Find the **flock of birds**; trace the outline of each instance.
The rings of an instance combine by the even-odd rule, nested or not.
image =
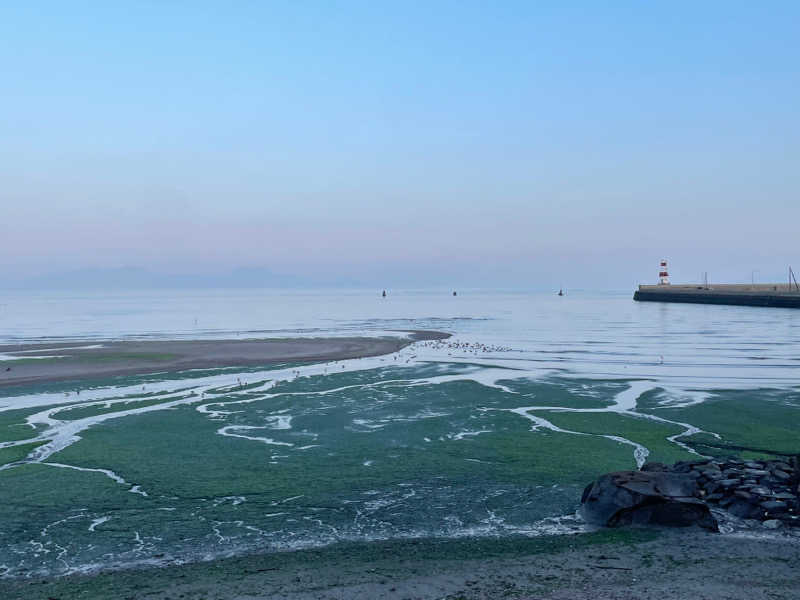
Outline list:
[[[475,343],[443,340],[436,340],[432,341],[418,342],[414,346],[439,350],[455,350],[463,352],[467,352],[476,354],[485,353],[510,352],[514,349],[504,346],[474,342]],[[447,354],[452,355],[452,352]]]

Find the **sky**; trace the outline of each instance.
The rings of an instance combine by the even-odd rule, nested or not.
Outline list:
[[[5,2],[0,12],[0,281],[13,282],[60,273],[133,267],[163,274],[212,274],[252,268],[329,284],[353,282],[380,286],[448,285],[617,289],[656,281],[660,258],[668,258],[674,281],[697,281],[706,270],[712,282],[783,279],[790,263],[800,272],[800,2],[321,2],[77,1]]]

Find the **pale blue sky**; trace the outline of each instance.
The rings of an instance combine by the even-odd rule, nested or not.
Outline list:
[[[778,277],[792,261],[800,271],[800,69],[800,2],[550,2],[152,2],[7,2],[0,7],[0,273],[5,279],[77,268],[132,265],[163,272],[199,273],[260,266],[287,273],[402,284],[444,282],[480,285],[623,287],[655,276],[658,258],[669,257],[675,279],[695,279],[706,269],[718,280]]]

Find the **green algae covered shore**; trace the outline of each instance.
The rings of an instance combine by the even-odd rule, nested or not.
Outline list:
[[[594,379],[555,374],[533,378],[513,362],[482,364],[476,352],[461,361],[451,360],[449,341],[397,342],[402,348],[392,355],[334,363],[278,361],[266,368],[257,365],[110,375],[81,380],[82,394],[75,394],[76,382],[39,381],[4,388],[0,424],[0,598],[295,598],[299,600],[375,598],[654,598],[792,598],[797,586],[798,543],[791,532],[748,528],[712,535],[695,530],[671,531],[644,529],[588,531],[574,516],[584,485],[604,472],[636,468],[642,447],[648,460],[670,462],[697,459],[692,451],[756,461],[769,458],[764,452],[797,453],[797,390],[712,390],[676,402],[654,383],[633,379]]]

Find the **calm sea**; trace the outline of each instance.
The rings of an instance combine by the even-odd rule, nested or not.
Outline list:
[[[645,377],[672,387],[743,386],[781,386],[795,384],[800,358],[796,351],[800,336],[800,311],[790,309],[633,302],[631,291],[611,292],[570,291],[562,298],[553,293],[521,293],[461,290],[455,298],[450,291],[392,291],[383,299],[378,291],[285,291],[232,289],[207,291],[75,292],[5,292],[0,299],[0,343],[64,340],[113,339],[188,339],[351,335],[385,335],[397,330],[430,329],[446,331],[465,341],[512,348],[517,358],[580,375],[599,377]]]

